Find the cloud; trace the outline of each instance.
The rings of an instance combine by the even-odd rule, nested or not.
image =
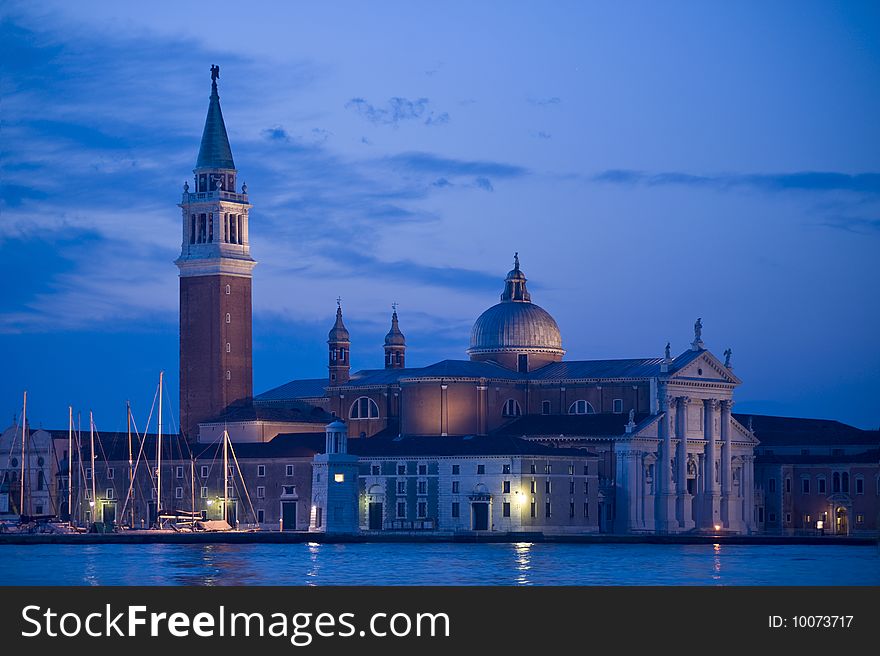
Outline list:
[[[363,118],[376,125],[388,125],[396,127],[403,121],[418,121],[428,126],[442,125],[448,123],[450,119],[448,112],[436,113],[429,108],[430,102],[428,98],[420,98],[413,100],[401,97],[391,97],[384,108],[371,104],[363,98],[356,97],[348,101],[345,105],[345,109],[350,109]]]
[[[530,134],[538,139],[545,140],[549,140],[553,136],[549,133],[544,131],[537,131]]]
[[[529,173],[528,169],[517,165],[481,160],[466,160],[447,158],[424,152],[406,152],[386,158],[386,162],[394,167],[400,167],[413,172],[451,176],[475,176],[513,178],[524,176]]]
[[[870,219],[854,217],[836,217],[827,219],[817,224],[827,227],[858,234],[875,234],[880,233],[880,219]]]
[[[285,142],[290,140],[289,134],[280,126],[274,126],[276,127],[264,129],[261,133],[267,139],[274,141],[281,141]]]
[[[494,191],[494,187],[489,179],[485,177],[477,177],[474,181],[474,185],[479,188],[490,192]]]
[[[527,98],[527,102],[533,105],[538,106],[546,106],[557,105],[561,103],[561,98],[554,96],[553,97],[543,98],[537,98],[531,97]]]
[[[601,172],[591,177],[594,182],[629,185],[662,186],[676,185],[722,189],[740,188],[744,187],[771,192],[796,191],[811,192],[845,191],[868,195],[880,195],[880,174],[876,173],[848,174],[836,172],[822,172],[812,171],[771,174],[739,174],[697,175],[679,172],[648,173],[636,170],[614,169]]]
[[[443,177],[441,177],[432,182],[432,186],[440,188],[449,187],[453,186],[451,182]]]

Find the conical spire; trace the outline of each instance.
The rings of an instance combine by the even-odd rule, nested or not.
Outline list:
[[[396,310],[396,304],[393,304],[393,312],[391,322],[391,328],[385,338],[385,346],[405,346],[405,337],[400,330],[398,322],[398,316]]]
[[[520,269],[520,265],[517,251],[514,258],[514,268],[509,272],[505,281],[505,289],[501,296],[501,302],[531,302],[530,295],[526,288],[526,278]]]
[[[221,110],[217,86],[217,79],[219,75],[219,66],[212,66],[211,70],[212,76],[212,88],[206,120],[201,142],[196,168],[219,169],[234,169],[235,167],[226,129]]]
[[[343,322],[341,306],[341,299],[337,299],[336,321],[328,336],[328,342],[348,342],[350,339],[350,334]]]

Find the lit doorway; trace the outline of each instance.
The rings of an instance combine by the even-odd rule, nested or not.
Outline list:
[[[838,506],[836,510],[835,516],[836,528],[835,533],[839,535],[848,535],[848,518],[847,509],[843,506]]]

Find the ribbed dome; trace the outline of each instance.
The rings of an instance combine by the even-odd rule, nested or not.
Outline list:
[[[520,269],[517,253],[514,269],[509,272],[505,281],[505,289],[501,296],[501,302],[482,313],[473,326],[468,353],[472,355],[506,351],[537,352],[553,354],[560,356],[564,353],[559,328],[552,316],[542,308],[532,303],[530,295],[526,287],[526,277]]]
[[[560,331],[553,317],[542,308],[530,302],[505,301],[493,306],[481,314],[473,326],[468,353],[492,351],[513,350],[527,351],[535,349],[543,351],[554,351],[562,353],[562,344]]]

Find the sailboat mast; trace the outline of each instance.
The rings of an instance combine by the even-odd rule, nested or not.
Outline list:
[[[194,458],[191,454],[191,500],[192,524],[193,530],[195,526],[195,497],[194,490],[195,492],[194,462]]]
[[[73,527],[72,489],[73,482],[72,477],[72,468],[73,452],[72,448],[73,444],[73,431],[72,410],[72,406],[69,406],[69,425],[68,448],[68,513],[69,527]]]
[[[161,514],[162,496],[161,481],[162,447],[162,411],[163,381],[164,371],[160,371],[159,388],[158,423],[157,458],[157,504],[156,508],[157,516],[157,522],[160,526],[159,515]]]
[[[131,499],[130,491],[133,489],[133,460],[132,453],[131,430],[131,415],[130,402],[126,401],[127,413],[127,424],[128,444],[129,466],[129,490],[128,501],[130,505],[131,528],[134,528],[134,505]]]
[[[96,520],[97,505],[96,502],[96,482],[95,459],[94,428],[93,414],[90,409],[90,454],[91,476],[91,494],[90,507],[94,509],[91,516],[92,523],[94,524]]]
[[[224,429],[224,447],[223,451],[224,483],[224,504],[223,517],[224,521],[228,521],[228,432]]]
[[[26,514],[24,505],[25,499],[26,469],[25,463],[26,455],[27,417],[26,419],[27,397],[27,392],[25,389],[23,399],[22,426],[21,468],[20,503],[19,508],[21,517]]]

